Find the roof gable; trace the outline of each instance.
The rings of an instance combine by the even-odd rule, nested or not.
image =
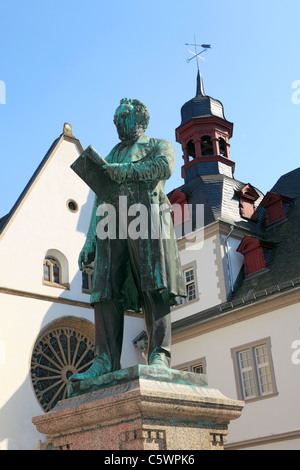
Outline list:
[[[256,201],[260,196],[259,194],[252,185],[248,183],[244,188],[237,193],[239,197],[243,197],[244,198],[252,201]]]
[[[70,127],[67,127],[65,123],[64,128],[64,132],[56,139],[54,141],[34,173],[23,190],[15,203],[9,213],[0,219],[0,240],[4,235],[10,224],[14,218],[17,214],[23,202],[30,193],[48,164],[61,144],[65,140],[74,143],[78,149],[79,153],[83,153],[83,149],[79,140],[74,137],[70,131]]]

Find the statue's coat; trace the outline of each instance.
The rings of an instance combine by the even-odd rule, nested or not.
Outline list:
[[[170,142],[162,139],[151,139],[144,134],[136,141],[117,144],[106,158],[108,164],[119,164],[112,168],[112,174],[115,184],[103,196],[103,188],[100,197],[96,195],[86,242],[95,251],[95,269],[91,299],[91,304],[111,299],[113,298],[111,277],[111,241],[109,237],[102,239],[97,236],[97,225],[101,218],[97,214],[97,208],[102,204],[108,203],[118,208],[119,195],[128,196],[128,205],[136,203],[143,204],[148,210],[149,218],[148,222],[149,234],[147,238],[138,238],[137,243],[141,269],[141,291],[158,291],[163,292],[169,296],[170,305],[176,304],[175,297],[180,296],[186,297],[186,290],[182,272],[178,249],[171,219],[171,206],[164,190],[164,183],[172,174],[175,164],[175,151]],[[139,311],[141,306],[128,259],[127,265],[123,267],[127,271],[126,280],[118,297],[124,300],[124,310],[130,310]],[[170,237],[165,237],[161,235],[152,237],[155,229],[152,222],[152,236],[151,229],[151,205],[163,205],[167,212],[160,212],[158,217],[160,229],[167,226],[170,230]]]

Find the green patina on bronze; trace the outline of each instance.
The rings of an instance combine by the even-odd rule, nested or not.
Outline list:
[[[111,288],[110,239],[101,240],[97,236],[97,225],[101,219],[96,214],[98,206],[105,203],[112,204],[118,212],[119,194],[127,196],[129,205],[139,203],[143,204],[151,213],[151,204],[170,204],[164,190],[164,183],[171,176],[175,166],[175,152],[171,143],[165,140],[149,138],[144,133],[140,121],[136,121],[131,117],[124,117],[124,104],[116,112],[114,120],[120,127],[120,121],[125,123],[126,130],[129,126],[128,121],[134,125],[134,133],[125,132],[130,137],[136,136],[137,140],[126,140],[116,145],[105,159],[108,165],[106,169],[110,176],[109,178],[94,162],[89,161],[87,155],[93,155],[95,162],[97,157],[97,152],[91,147],[71,166],[92,188],[96,193],[90,224],[85,244],[79,258],[79,265],[96,260],[93,290],[91,297],[91,304],[101,301],[111,299],[113,295]],[[170,223],[171,231],[169,239],[139,238],[139,249],[140,261],[143,267],[142,290],[147,291],[158,290],[168,292],[171,306],[175,304],[174,297],[187,295],[183,279],[176,240],[174,236],[172,223]],[[125,299],[125,309],[139,311],[141,307],[129,264],[125,267],[128,273],[126,283],[122,294]],[[145,117],[144,125],[148,122]]]
[[[71,167],[95,192],[95,199],[86,241],[79,257],[79,267],[95,262],[95,268],[91,303],[102,319],[102,331],[107,325],[107,334],[114,343],[115,328],[121,336],[118,321],[112,320],[108,327],[107,315],[113,318],[115,311],[130,310],[138,311],[143,310],[146,318],[146,327],[149,338],[148,363],[167,367],[170,363],[170,340],[171,336],[170,305],[175,305],[177,296],[186,297],[186,292],[176,240],[171,219],[171,206],[164,190],[165,181],[171,176],[175,166],[175,150],[168,140],[150,138],[144,133],[149,121],[149,114],[147,109],[139,100],[123,99],[114,116],[114,120],[121,142],[114,147],[105,160],[90,145]],[[117,243],[109,236],[105,238],[97,236],[99,225],[102,219],[98,209],[105,204],[113,205],[117,213],[123,209],[119,207],[120,196],[126,197],[128,207],[138,203],[147,209],[149,235],[132,241],[128,239],[125,246],[122,241]],[[120,368],[119,360],[121,340],[117,345],[111,347],[106,344],[104,350],[101,344],[96,345],[96,359],[92,370],[84,375],[73,376],[71,380],[89,379]],[[168,211],[158,212],[158,230],[162,230],[167,216],[170,233],[168,237],[151,236],[151,211],[162,204]],[[118,260],[116,250],[125,262],[117,268]],[[103,341],[109,343],[102,334]],[[99,338],[101,333],[98,326]]]
[[[203,388],[208,388],[207,376],[205,374],[201,374],[170,369],[160,368],[143,365],[137,365],[135,366],[114,372],[113,372],[91,379],[87,379],[81,382],[73,383],[68,386],[68,397],[81,395],[101,389],[124,384],[138,380],[143,380],[160,381],[160,382],[193,386]]]

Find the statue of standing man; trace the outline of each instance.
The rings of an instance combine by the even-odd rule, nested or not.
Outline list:
[[[170,203],[164,191],[164,183],[172,174],[175,164],[175,152],[171,143],[165,140],[149,138],[144,134],[149,122],[149,114],[147,108],[138,100],[124,98],[114,114],[114,120],[121,142],[114,147],[105,160],[105,164],[88,171],[85,162],[80,171],[71,166],[95,191],[96,196],[86,241],[79,257],[80,269],[94,261],[94,274],[91,304],[94,308],[95,320],[95,355],[93,364],[86,372],[71,376],[70,381],[76,381],[95,377],[121,369],[120,360],[122,349],[124,314],[125,310],[143,311],[148,339],[148,362],[149,366],[170,367],[171,353],[171,329],[170,306],[175,305],[177,296],[186,297],[186,292],[177,245],[172,224]],[[114,230],[107,230],[107,236],[100,236],[99,225],[104,220],[105,210],[100,209],[113,207],[118,215],[114,220]],[[139,207],[147,208],[147,212],[140,210],[140,217],[146,217],[148,221],[139,219],[139,225],[145,228],[132,236],[128,229]],[[166,221],[169,228],[167,237],[163,232]],[[126,201],[128,210],[125,218],[124,201]]]

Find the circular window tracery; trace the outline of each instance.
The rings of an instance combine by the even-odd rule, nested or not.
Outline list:
[[[86,320],[73,317],[64,317],[47,325],[41,332],[34,346],[31,359],[31,380],[35,394],[42,408],[47,412],[51,410],[56,405],[58,401],[66,398],[69,377],[73,374],[83,372],[91,366],[94,356],[94,325]]]

